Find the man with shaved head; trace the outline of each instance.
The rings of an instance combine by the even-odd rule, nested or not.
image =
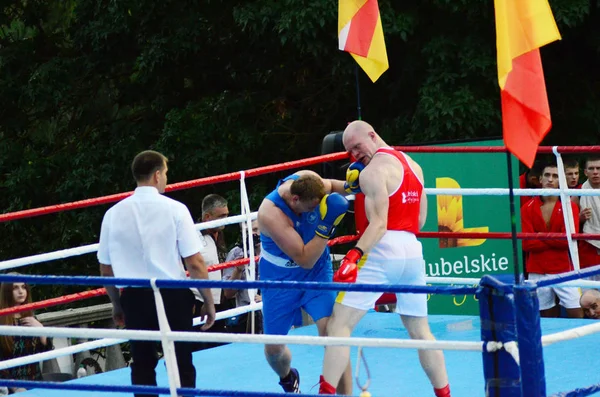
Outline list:
[[[589,289],[582,294],[580,298],[580,305],[584,312],[585,317],[595,319],[600,319],[600,292],[596,289]]]
[[[350,165],[346,181],[365,195],[365,210],[369,223],[354,248],[347,253],[334,276],[335,282],[354,282],[380,285],[397,284],[425,286],[425,270],[421,244],[414,235],[425,225],[427,210],[427,197],[423,194],[424,180],[421,167],[407,155],[390,148],[368,123],[354,120],[343,133],[343,143],[345,148],[357,162]],[[382,293],[348,291],[339,294],[327,327],[327,335],[335,337],[349,337],[353,329],[368,310],[372,308]],[[434,340],[427,319],[427,298],[425,294],[398,293],[397,298],[397,312],[412,339]],[[320,394],[335,394],[335,388],[349,360],[350,349],[346,346],[326,346],[323,371],[320,381]],[[439,350],[419,350],[420,362],[434,389],[435,397],[450,397],[450,391],[443,352]]]

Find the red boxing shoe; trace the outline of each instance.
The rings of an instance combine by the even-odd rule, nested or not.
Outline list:
[[[332,395],[336,394],[336,388],[326,381],[325,380],[323,376],[321,374],[319,382],[319,394],[324,395]]]
[[[445,387],[437,389],[438,388],[434,388],[434,393],[436,397],[451,397],[449,385],[448,383]]]

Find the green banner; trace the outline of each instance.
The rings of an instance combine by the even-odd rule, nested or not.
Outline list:
[[[485,239],[452,239],[422,238],[426,270],[427,275],[433,277],[446,277],[479,278],[487,274],[513,274],[513,253],[511,240]],[[410,153],[411,157],[417,161],[423,169],[426,188],[508,188],[507,162],[505,153]],[[423,231],[458,232],[511,232],[509,197],[505,196],[434,196],[428,195],[428,217]],[[479,314],[478,302],[474,296],[429,295],[428,300],[430,314]],[[441,146],[503,146],[502,140],[483,141],[453,144]],[[518,189],[518,161],[513,157],[512,163],[514,187]],[[515,207],[518,230],[520,230],[519,211],[519,198],[515,196]],[[521,249],[519,243],[519,261]]]

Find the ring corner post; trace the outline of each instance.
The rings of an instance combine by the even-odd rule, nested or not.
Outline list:
[[[514,296],[509,290],[509,286],[490,276],[484,276],[481,280],[477,293],[479,301],[481,322],[481,336],[483,344],[483,365],[485,384],[485,396],[490,397],[523,397],[521,386],[521,376],[519,365],[511,355],[504,349],[487,349],[495,342],[507,343],[516,341],[517,335]]]
[[[546,396],[545,367],[544,368],[542,338],[539,305],[537,294],[537,287],[534,285],[519,285],[515,287],[515,304],[517,315],[516,319],[522,384],[523,396]]]

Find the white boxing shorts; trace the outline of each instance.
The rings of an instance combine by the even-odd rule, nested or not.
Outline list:
[[[539,310],[546,310],[556,306],[555,299],[558,296],[560,305],[567,309],[580,308],[579,300],[581,295],[579,287],[562,287],[558,285],[549,286],[538,288],[537,293],[539,304]],[[533,281],[537,281],[556,276],[553,274],[546,274],[528,273],[528,280]]]
[[[402,231],[392,231],[388,230],[371,251],[363,256],[357,265],[359,270],[356,283],[382,285],[397,284],[419,286],[425,286],[425,266],[421,244],[413,233]],[[396,312],[402,315],[421,317],[427,316],[427,294],[396,293],[397,301]],[[382,293],[378,292],[365,292],[343,291],[338,294],[336,302],[343,305],[365,311],[373,308],[377,300],[381,297]]]

